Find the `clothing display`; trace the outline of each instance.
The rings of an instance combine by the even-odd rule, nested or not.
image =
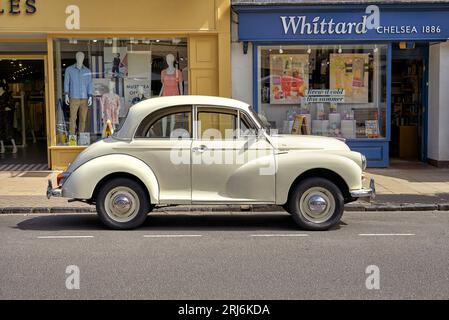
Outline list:
[[[76,64],[68,67],[65,72],[64,85],[64,93],[72,99],[86,99],[93,95],[92,72],[87,67],[83,66],[79,69]]]
[[[79,124],[78,131],[80,132],[84,132],[85,130],[86,121],[88,109],[88,100],[86,99],[71,99],[70,102],[70,135],[74,135],[76,131],[76,121],[79,110]]]
[[[183,83],[183,76],[181,71],[177,69],[174,70],[176,71],[172,74],[167,73],[167,69],[166,69],[161,72],[161,81],[164,87],[163,88],[162,96],[169,96],[180,95],[179,88],[179,83]]]
[[[92,78],[104,78],[104,67],[103,56],[91,56],[91,61],[90,66],[92,73]]]
[[[120,96],[114,93],[106,93],[102,95],[101,100],[102,112],[103,122],[106,122],[107,120],[111,120],[112,124],[116,125],[120,122],[118,117],[121,106],[121,101]]]
[[[4,91],[0,98],[0,140],[6,140],[12,138],[12,127],[14,120],[15,104],[11,94],[9,91]]]
[[[187,39],[176,41],[170,38],[157,40],[143,39],[108,38],[99,38],[96,42],[89,39],[77,39],[73,41],[64,38],[54,39],[61,45],[55,45],[54,65],[61,68],[55,68],[56,98],[62,101],[61,105],[56,107],[56,129],[57,135],[56,144],[62,146],[76,145],[81,146],[96,142],[102,138],[107,121],[110,120],[112,129],[116,130],[123,124],[131,107],[143,101],[158,96],[172,96],[188,94],[188,82],[189,76]],[[34,127],[40,127],[40,123],[36,122]],[[80,133],[90,133],[89,140],[86,135]],[[35,110],[38,115],[39,106]],[[70,135],[75,136],[70,140]]]
[[[93,100],[93,104],[91,108],[88,108],[92,111],[88,113],[90,114],[88,121],[91,125],[91,129],[92,133],[97,134],[101,133],[103,124],[102,121],[102,115],[101,96],[95,96]]]

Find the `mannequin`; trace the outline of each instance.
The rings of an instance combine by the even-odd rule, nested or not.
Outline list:
[[[14,110],[15,106],[12,97],[11,93],[10,93],[5,79],[0,84],[0,122],[0,152],[1,154],[5,153],[4,139],[10,139],[13,148],[11,153],[17,153],[17,147],[14,140],[12,136],[11,127],[13,122]]]
[[[166,62],[168,67],[161,72],[161,77],[162,87],[159,96],[168,96],[183,95],[183,75],[181,71],[177,69],[174,65],[175,58],[173,54],[166,54]],[[162,120],[162,126],[163,136],[166,136],[167,124],[167,119],[165,116]],[[170,132],[173,132],[175,123],[175,115],[172,114],[170,124]]]
[[[145,91],[144,86],[140,85],[137,90],[138,91],[138,95],[132,99],[132,105],[134,105],[138,103],[147,99],[147,97],[145,95]]]
[[[121,107],[121,100],[119,96],[115,92],[115,84],[112,80],[109,83],[109,92],[102,95],[101,100],[102,116],[104,127],[108,127],[110,126],[113,130],[118,125],[119,121],[119,111]],[[105,132],[105,130],[102,131]]]
[[[83,52],[76,52],[76,63],[66,69],[65,74],[64,84],[65,100],[66,104],[70,106],[70,134],[74,136],[76,129],[76,121],[79,113],[79,132],[84,132],[87,118],[88,107],[92,106],[92,97],[93,91],[91,71],[83,64],[85,56]]]
[[[162,70],[161,74],[161,78],[162,86],[159,96],[167,96],[182,95],[183,91],[183,76],[181,71],[174,67],[174,63],[175,59],[173,54],[167,54],[166,58],[166,62],[168,66],[166,69]]]

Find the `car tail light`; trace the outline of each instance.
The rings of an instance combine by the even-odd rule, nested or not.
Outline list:
[[[68,172],[63,172],[59,174],[58,174],[56,179],[57,181],[57,186],[62,186],[62,185],[67,179],[70,175],[70,173]]]

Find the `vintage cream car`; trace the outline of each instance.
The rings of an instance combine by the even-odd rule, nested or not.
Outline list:
[[[363,173],[367,160],[360,153],[351,151],[343,141],[333,138],[299,135],[274,135],[248,104],[231,99],[202,96],[178,96],[149,99],[131,107],[121,129],[115,132],[113,136],[95,143],[82,152],[57,179],[57,188],[53,188],[50,180],[47,189],[47,196],[65,197],[96,205],[98,214],[103,223],[113,229],[130,229],[140,226],[154,206],[232,204],[239,205],[272,204],[282,205],[300,227],[309,230],[326,230],[340,222],[344,209],[344,204],[360,198],[372,198],[375,193],[373,179],[365,188]]]

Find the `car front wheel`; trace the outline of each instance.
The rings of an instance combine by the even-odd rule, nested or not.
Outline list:
[[[113,229],[119,229],[123,230],[136,228],[142,225],[151,209],[150,201],[147,194],[142,186],[134,180],[126,178],[115,178],[105,183],[99,191],[96,201],[97,212],[102,222],[107,226]]]
[[[296,223],[303,229],[317,231],[327,230],[340,222],[344,209],[344,199],[341,190],[335,184],[328,180],[323,178],[309,178],[296,185],[292,191],[288,204],[289,210]]]

